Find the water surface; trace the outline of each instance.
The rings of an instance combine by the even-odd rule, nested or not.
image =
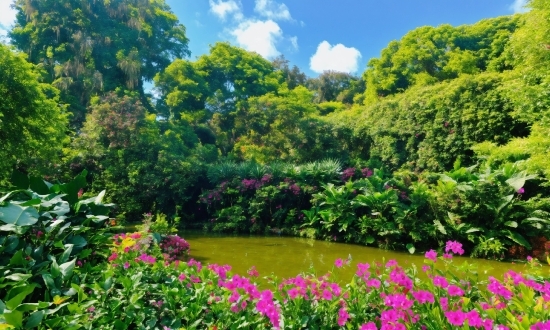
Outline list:
[[[349,281],[355,272],[357,263],[371,262],[382,262],[393,259],[403,266],[414,264],[418,267],[419,271],[424,263],[424,255],[412,255],[408,253],[398,252],[363,246],[350,244],[321,241],[310,239],[291,237],[265,236],[227,236],[194,232],[183,232],[179,234],[190,243],[191,248],[190,257],[205,263],[228,264],[232,266],[232,272],[237,274],[246,275],[247,270],[255,266],[261,277],[273,274],[280,279],[292,277],[304,272],[314,269],[317,275],[322,275],[333,269],[334,261],[338,258],[346,259],[350,255],[352,259],[351,265],[338,270],[338,275],[341,281]],[[525,265],[462,257],[455,257],[453,262],[461,264],[465,261],[474,264],[483,279],[490,275],[500,279],[507,270],[512,269],[518,272],[525,271]]]

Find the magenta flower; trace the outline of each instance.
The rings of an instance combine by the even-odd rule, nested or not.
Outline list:
[[[447,280],[446,279],[446,278],[439,276],[435,276],[432,281],[434,285],[443,288],[447,288],[449,285]]]
[[[462,289],[457,286],[453,285],[450,285],[447,289],[448,294],[451,296],[462,296],[464,293]]]
[[[462,326],[466,318],[465,314],[461,311],[448,311],[444,313],[448,321],[451,325]]]
[[[517,191],[518,194],[523,194],[525,191],[526,190],[522,187],[518,190]]]
[[[395,266],[399,265],[398,264],[397,261],[392,259],[393,260],[389,260],[386,264],[385,267],[388,268]]]
[[[338,325],[340,326],[344,326],[349,318],[350,318],[350,316],[347,312],[345,308],[341,307],[338,313]]]
[[[332,300],[332,293],[328,290],[323,290],[322,297],[323,299],[328,300]]]
[[[337,258],[339,259],[336,259],[334,264],[337,268],[341,268],[343,265],[343,260],[341,258]]]
[[[112,253],[112,254],[108,259],[109,262],[116,260],[118,256],[117,253]]]
[[[465,252],[464,251],[462,248],[462,244],[456,241],[447,241],[445,251],[446,252],[452,251],[454,253],[461,255]]]
[[[432,249],[432,250],[429,251],[425,253],[425,258],[432,260],[432,261],[436,262],[437,258],[437,252]]]
[[[186,279],[186,275],[183,273],[181,273],[178,277],[178,278],[180,282],[185,280]]]
[[[377,327],[375,323],[373,322],[369,322],[365,324],[362,324],[359,329],[360,330],[377,330]]]
[[[125,268],[123,269],[127,269],[131,266],[130,265],[128,261],[126,261],[123,266]]]

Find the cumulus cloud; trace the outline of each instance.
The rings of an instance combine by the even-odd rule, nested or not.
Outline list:
[[[514,0],[514,2],[510,5],[510,9],[514,11],[514,13],[523,13],[529,11],[529,9],[524,7],[527,3],[527,0]]]
[[[279,53],[276,48],[275,44],[282,35],[282,31],[278,24],[272,20],[263,21],[259,20],[248,20],[240,23],[231,33],[235,38],[238,44],[246,50],[256,52],[262,56],[267,58],[277,56]]]
[[[233,14],[234,18],[238,19],[242,18],[242,14],[240,6],[236,1],[232,0],[225,1],[221,0],[213,1],[215,0],[209,0],[210,11],[220,18],[221,20],[225,20],[227,16]]]
[[[0,1],[0,35],[4,36],[14,23],[16,14],[16,10],[12,8],[11,7],[11,3],[12,5],[13,1],[9,1],[3,0],[5,1]]]
[[[290,20],[291,16],[289,11],[287,7],[284,3],[278,3],[272,0],[256,0],[255,8],[254,10],[260,15],[272,20]]]
[[[335,46],[331,46],[327,41],[324,41],[319,44],[316,52],[310,59],[310,69],[315,72],[320,73],[327,70],[351,73],[356,72],[358,68],[358,62],[361,57],[360,51],[352,47],[347,47],[342,44],[336,44]]]

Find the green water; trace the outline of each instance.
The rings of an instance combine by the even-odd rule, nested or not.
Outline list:
[[[247,270],[255,266],[261,277],[273,274],[280,279],[293,277],[313,267],[317,275],[322,275],[333,269],[334,261],[338,258],[346,259],[350,254],[352,259],[351,267],[345,267],[338,270],[338,276],[341,281],[349,281],[355,272],[357,263],[371,262],[381,262],[395,259],[402,266],[414,264],[418,267],[419,271],[424,263],[424,255],[416,255],[356,245],[292,237],[223,236],[191,232],[184,232],[179,234],[190,243],[191,248],[190,257],[205,263],[228,264],[232,266],[232,273],[246,275]],[[500,279],[505,272],[510,269],[520,272],[526,270],[525,265],[461,257],[455,257],[453,263],[462,263],[466,261],[475,264],[481,278],[486,278],[490,275]],[[547,266],[545,272],[549,272]]]

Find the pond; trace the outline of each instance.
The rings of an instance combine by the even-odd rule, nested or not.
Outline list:
[[[322,275],[333,268],[334,262],[337,258],[345,259],[351,256],[351,267],[345,267],[338,270],[339,279],[343,281],[350,281],[357,268],[357,263],[371,262],[381,262],[395,259],[402,266],[414,264],[418,267],[419,271],[424,263],[424,255],[416,255],[351,244],[339,243],[292,237],[266,236],[228,236],[202,233],[198,232],[183,232],[179,234],[190,243],[191,248],[190,257],[204,263],[229,264],[234,274],[246,275],[247,270],[255,266],[261,277],[273,274],[279,279],[292,277],[314,268],[317,275]],[[462,263],[466,261],[476,265],[481,278],[486,278],[490,275],[500,279],[505,272],[510,269],[520,272],[526,270],[525,265],[462,257],[454,257],[454,263]]]

